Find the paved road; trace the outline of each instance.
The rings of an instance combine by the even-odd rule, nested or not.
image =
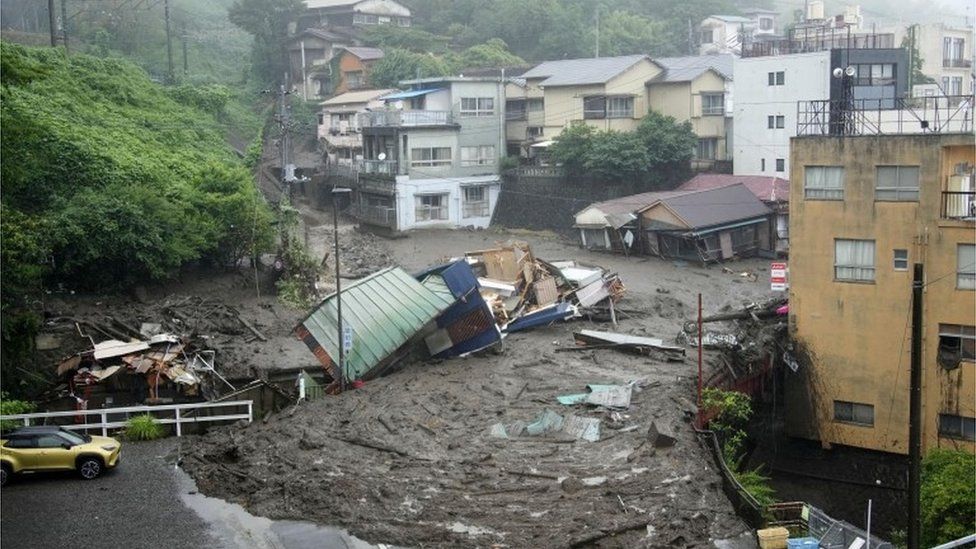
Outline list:
[[[372,549],[376,547],[351,536],[345,531],[300,521],[275,521],[251,515],[240,506],[198,494],[190,477],[174,467],[180,439],[171,438],[159,441],[123,444],[122,462],[116,469],[93,481],[85,481],[73,474],[31,475],[16,479],[2,491],[0,498],[0,545],[3,549],[95,547],[109,549],[208,547],[212,549],[332,549]]]
[[[59,547],[147,548],[212,546],[214,541],[207,524],[194,512],[185,506],[178,490],[178,477],[173,467],[176,445],[175,438],[148,443],[124,443],[121,464],[116,469],[93,481],[85,481],[72,474],[32,475],[17,479],[3,489],[0,499],[0,544],[6,549]]]

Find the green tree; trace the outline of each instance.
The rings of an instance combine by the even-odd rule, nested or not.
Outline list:
[[[287,52],[285,46],[288,35],[288,27],[304,10],[304,3],[300,0],[235,0],[228,10],[228,16],[231,23],[252,35],[254,39],[252,51],[252,69],[255,75],[265,82],[274,82],[279,80],[288,63]]]
[[[928,548],[963,537],[976,531],[976,487],[972,481],[976,470],[976,457],[967,450],[933,449],[922,461],[922,481],[920,494],[922,521],[922,544]]]
[[[443,60],[432,55],[417,53],[399,49],[394,49],[386,52],[385,56],[374,64],[370,72],[370,81],[373,86],[378,88],[398,86],[401,80],[430,77],[445,76],[451,73],[450,68]]]
[[[658,21],[653,21],[641,16],[622,11],[615,11],[601,18],[600,31],[600,55],[605,56],[614,56],[634,54],[648,54],[652,52],[659,54],[673,52],[666,45],[665,23]]]
[[[505,42],[498,38],[494,38],[485,43],[473,46],[460,53],[454,63],[456,68],[460,70],[467,68],[496,67],[517,66],[527,64],[524,60],[510,52]]]
[[[649,170],[653,175],[651,185],[657,188],[669,188],[686,179],[690,174],[690,161],[698,144],[698,139],[689,121],[679,123],[672,117],[650,110],[641,120],[636,131],[641,141],[649,152]]]
[[[568,173],[580,173],[585,170],[586,160],[594,138],[596,131],[592,126],[581,121],[577,121],[567,127],[554,139],[554,143],[550,146],[549,151],[552,159],[563,167],[564,171]]]
[[[920,54],[917,43],[913,43],[911,35],[913,31],[917,33],[917,25],[911,25],[908,29],[909,32],[902,38],[901,47],[909,51],[911,73],[910,80],[912,85],[935,83],[935,80],[923,73],[922,69],[924,61]]]
[[[367,28],[363,35],[364,42],[370,45],[384,50],[399,49],[422,53],[429,53],[442,54],[448,52],[449,37],[439,36],[418,28],[410,27],[402,27],[387,25],[380,25]]]

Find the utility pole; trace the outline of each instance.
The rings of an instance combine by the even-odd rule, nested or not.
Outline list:
[[[181,25],[182,50],[183,62],[183,71],[184,77],[188,76],[188,56],[187,35],[185,21]]]
[[[689,48],[688,55],[694,55],[694,43],[695,43],[693,31],[692,21],[687,19],[688,29],[688,44]]]
[[[922,371],[921,363],[922,341],[922,309],[924,270],[923,264],[915,262],[912,289],[912,314],[910,392],[909,472],[909,496],[908,549],[919,549],[921,525],[920,514],[920,477],[922,412],[921,414],[921,393]]]
[[[282,183],[282,192],[290,201],[291,195],[291,174],[289,174],[290,134],[290,125],[289,114],[286,102],[288,93],[285,88],[285,84],[281,84],[279,90],[279,122],[282,132],[280,147],[281,177]],[[287,81],[287,74],[284,80]]]
[[[916,25],[912,23],[909,27],[910,45],[908,54],[909,54],[908,86],[909,95],[912,92],[914,81],[915,53],[916,43],[915,39]]]
[[[599,4],[596,5],[595,26],[596,30],[595,51],[595,57],[598,58],[600,57],[600,8]]]
[[[57,29],[55,11],[55,0],[48,0],[48,4],[49,24],[51,47],[57,47],[57,36],[56,38]]]
[[[65,49],[65,53],[68,54],[68,21],[66,5],[67,0],[61,0],[60,4],[61,14],[61,32],[63,40],[63,44]]]
[[[168,74],[168,78],[171,83],[175,80],[174,75],[171,34],[169,0],[163,0],[164,6],[164,12],[167,48]]]

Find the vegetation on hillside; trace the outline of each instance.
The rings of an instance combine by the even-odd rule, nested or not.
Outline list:
[[[146,73],[129,62],[82,55],[65,56],[61,50],[29,48],[0,42],[0,62],[3,75],[0,104],[4,128],[0,141],[3,227],[0,289],[3,311],[2,365],[6,387],[19,376],[8,376],[30,345],[30,334],[37,324],[25,306],[29,297],[47,283],[61,283],[72,288],[112,288],[167,277],[189,262],[203,260],[228,265],[271,245],[271,215],[254,187],[251,175],[227,145],[220,120],[227,95],[213,86],[165,88],[151,82]]]
[[[968,451],[937,448],[933,450],[922,460],[922,483],[920,496],[922,520],[922,544],[926,547],[931,547],[963,537],[976,531],[976,485],[972,482],[976,471],[976,457]]]

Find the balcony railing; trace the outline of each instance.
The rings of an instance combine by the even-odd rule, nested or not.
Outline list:
[[[744,58],[824,51],[834,49],[885,49],[896,48],[894,34],[888,33],[855,33],[850,28],[842,29],[815,27],[805,27],[791,30],[785,38],[766,39],[758,38],[749,41],[742,45],[741,56]]]
[[[505,112],[506,120],[510,121],[527,120],[527,110],[509,110]]]
[[[369,127],[389,127],[422,126],[453,125],[453,116],[451,111],[421,110],[387,111],[382,110],[359,114],[359,126],[364,128]]]
[[[941,215],[942,219],[963,219],[972,220],[976,219],[976,191],[942,191],[942,206]]]
[[[370,174],[387,175],[394,176],[398,174],[398,162],[389,160],[361,160],[359,163],[359,169],[360,173]]]
[[[828,100],[800,101],[797,105],[797,136],[834,136],[941,133],[973,133],[973,95],[963,96],[956,95],[889,99]]]
[[[943,68],[968,68],[972,67],[972,60],[968,59],[960,59],[943,59]]]
[[[391,207],[363,204],[356,204],[351,208],[350,213],[359,220],[364,223],[386,227],[395,229],[397,226],[396,209]]]

